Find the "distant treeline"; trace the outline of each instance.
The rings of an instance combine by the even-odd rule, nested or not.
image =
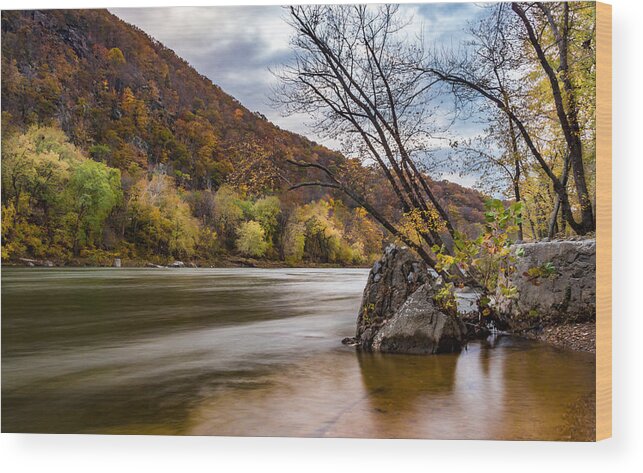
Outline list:
[[[210,260],[232,252],[251,257],[265,257],[297,265],[304,261],[352,265],[370,262],[381,250],[383,234],[361,208],[350,209],[341,201],[327,198],[300,205],[283,202],[275,195],[250,197],[229,185],[222,185],[216,190],[189,190],[179,185],[160,168],[135,176],[127,182],[122,181],[120,170],[85,157],[58,129],[33,127],[25,133],[12,136],[4,142],[2,181],[2,214],[3,259],[21,256],[70,260],[81,256],[96,264],[109,264],[114,256],[138,260],[165,261],[169,259]]]

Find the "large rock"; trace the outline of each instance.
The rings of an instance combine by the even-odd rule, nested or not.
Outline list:
[[[372,350],[388,353],[431,354],[460,352],[466,341],[466,327],[459,317],[445,314],[436,307],[433,301],[435,291],[430,282],[422,286],[413,293],[396,313],[383,325],[375,336],[371,346]]]
[[[511,279],[518,289],[519,297],[504,308],[503,313],[513,321],[514,328],[520,325],[536,324],[543,321],[564,322],[571,322],[587,320],[595,320],[596,308],[596,242],[592,239],[584,240],[567,240],[527,243],[515,245],[516,252],[521,247],[525,254],[517,259],[516,270]],[[550,275],[538,274],[537,268],[541,268],[549,262],[553,266],[553,271]]]
[[[362,302],[358,316],[355,342],[363,349],[367,350],[371,349],[373,339],[382,325],[391,318],[413,292],[432,279],[427,266],[413,253],[408,248],[391,245],[386,249],[382,258],[376,262],[370,272],[367,284],[364,290]]]

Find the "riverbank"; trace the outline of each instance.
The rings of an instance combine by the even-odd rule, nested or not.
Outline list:
[[[585,320],[576,322],[550,321],[545,324],[526,329],[518,328],[525,325],[518,322],[516,327],[506,330],[507,333],[513,336],[533,340],[537,340],[557,347],[562,349],[590,353],[596,353],[596,324],[594,320]],[[479,339],[485,339],[489,334],[489,330],[478,327],[477,320],[477,316],[471,314],[469,318],[464,319],[469,331],[470,339],[474,340]]]
[[[545,342],[564,349],[592,353],[596,353],[596,326],[595,322],[586,322],[582,323],[564,324],[547,326],[537,331],[519,334],[525,337]]]
[[[210,260],[182,261],[175,260],[167,261],[121,258],[118,266],[113,259],[102,261],[86,258],[76,258],[67,260],[20,258],[2,262],[2,266],[11,267],[58,267],[81,268],[86,267],[103,268],[115,266],[125,268],[249,268],[270,269],[293,268],[354,268],[365,269],[370,265],[338,265],[330,263],[306,262],[300,262],[296,264],[290,264],[284,261],[248,258],[230,255],[225,255],[218,258]]]
[[[516,270],[511,277],[513,283],[517,288],[519,297],[508,306],[503,316],[509,323],[512,330],[520,335],[546,342],[561,348],[584,352],[595,353],[596,331],[596,240],[592,238],[575,238],[571,239],[534,242],[516,245],[516,251],[521,250],[521,256],[517,259]],[[548,271],[542,270],[549,267]]]

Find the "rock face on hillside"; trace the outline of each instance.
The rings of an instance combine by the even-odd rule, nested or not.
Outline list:
[[[448,315],[440,311],[433,302],[434,290],[430,283],[426,283],[413,293],[391,319],[384,324],[375,336],[372,345],[372,350],[389,353],[426,354],[448,353],[459,352],[466,342],[466,327],[460,318]]]
[[[596,240],[568,240],[528,243],[515,245],[516,251],[523,249],[524,255],[517,258],[516,271],[511,278],[517,286],[519,297],[504,309],[504,315],[514,321],[513,325],[517,326],[517,321],[552,322],[570,322],[595,320],[596,310]],[[553,268],[550,275],[537,270],[548,264]]]
[[[408,249],[391,245],[386,250],[384,255],[373,267],[369,275],[358,316],[356,338],[351,340],[362,350],[396,353],[426,354],[459,351],[464,343],[466,330],[462,322],[439,311],[433,303],[434,287],[435,280],[427,266]]]

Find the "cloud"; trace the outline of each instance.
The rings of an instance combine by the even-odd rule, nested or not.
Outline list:
[[[267,112],[267,94],[273,79],[267,67],[284,62],[290,55],[288,44],[289,32],[282,19],[282,8],[273,6],[249,7],[189,7],[112,9],[111,11],[125,21],[136,25],[184,58],[196,69],[243,103],[250,109]]]
[[[426,37],[438,41],[449,41],[460,36],[467,25],[467,21],[474,20],[483,10],[485,4],[469,3],[427,3],[421,4],[408,5],[415,13],[417,18],[425,24],[425,33]]]

